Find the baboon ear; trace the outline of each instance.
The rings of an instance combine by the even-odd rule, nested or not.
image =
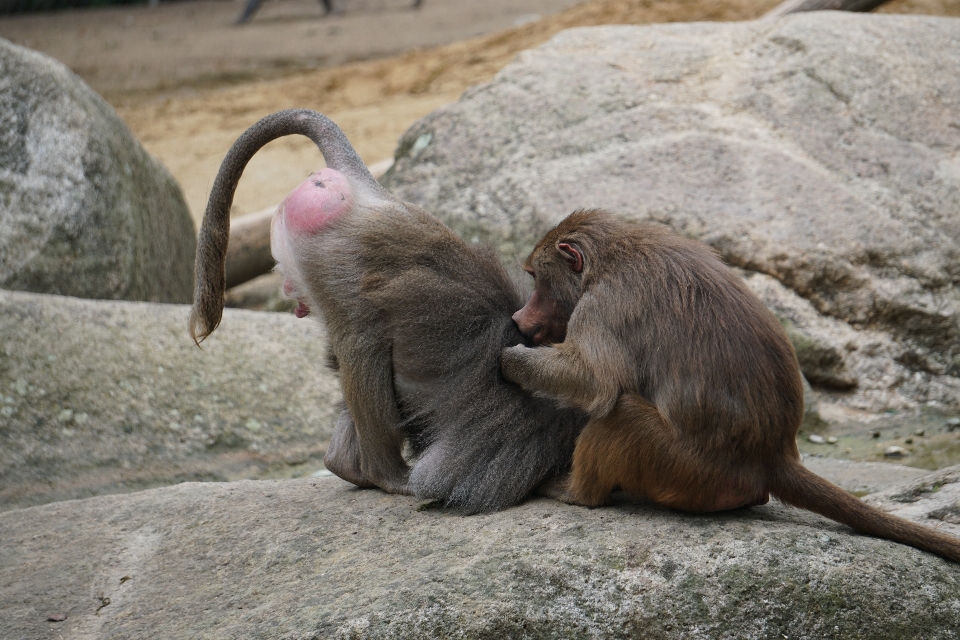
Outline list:
[[[563,242],[558,244],[557,247],[568,261],[571,270],[578,273],[582,271],[583,267],[583,259],[581,250],[575,244]]]

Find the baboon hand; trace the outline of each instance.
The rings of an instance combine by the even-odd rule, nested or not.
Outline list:
[[[536,349],[527,347],[523,345],[516,345],[502,350],[501,355],[501,371],[503,375],[507,380],[517,384],[524,388],[529,390],[530,374],[530,368],[532,367]]]

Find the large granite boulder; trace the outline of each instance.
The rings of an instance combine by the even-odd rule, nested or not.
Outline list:
[[[322,458],[337,417],[340,392],[336,377],[324,366],[326,341],[320,324],[288,315],[226,310],[221,328],[198,348],[187,335],[187,306],[96,300],[0,291],[0,510],[53,501],[201,479],[208,480],[306,475],[322,468]]]
[[[0,39],[0,288],[95,298],[189,303],[192,295],[193,263],[196,244],[193,222],[179,187],[167,170],[144,150],[111,107],[65,66],[46,56]]]
[[[557,638],[767,639],[772,638],[955,638],[960,624],[960,566],[906,546],[861,535],[812,514],[775,504],[724,514],[688,515],[636,503],[587,510],[540,498],[501,513],[466,517],[422,504],[417,499],[357,489],[335,478],[227,483],[189,483],[132,494],[95,497],[0,513],[0,637],[21,639],[210,638],[320,639]],[[959,525],[917,510],[911,514],[925,524],[958,534]],[[925,494],[911,485],[900,492],[915,492],[921,505]]]
[[[488,84],[468,91],[459,102],[439,110],[412,127],[400,142],[395,165],[383,180],[396,195],[438,213],[465,237],[492,241],[511,262],[523,256],[545,230],[576,208],[604,207],[630,218],[656,221],[710,244],[731,264],[742,268],[749,284],[787,325],[808,379],[845,410],[889,410],[929,404],[960,404],[960,113],[960,19],[813,11],[771,21],[584,28],[563,32],[541,48],[526,52]]]

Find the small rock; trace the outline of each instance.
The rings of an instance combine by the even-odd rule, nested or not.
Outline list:
[[[960,418],[951,418],[946,421],[946,425],[949,431],[951,432],[958,427],[960,427]]]
[[[829,436],[825,441],[829,444],[835,444],[838,442],[838,438],[835,436]]]
[[[915,433],[915,435],[919,437],[923,437],[925,434],[925,430],[923,429],[918,429]]]
[[[906,438],[905,441],[906,444],[913,444],[914,442],[913,438]]]
[[[881,435],[880,432],[881,431],[874,431],[871,436],[871,437],[875,439],[879,439]]]
[[[47,616],[47,620],[51,622],[61,622],[66,620],[68,616],[66,613],[52,613]]]
[[[815,444],[821,444],[825,443],[825,439],[821,436],[816,434],[812,434],[808,436],[808,441]]]
[[[887,457],[891,457],[893,458],[906,457],[912,454],[909,451],[902,447],[898,446],[890,446],[885,449],[884,456]]]

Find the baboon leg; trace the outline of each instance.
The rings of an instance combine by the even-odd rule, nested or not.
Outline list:
[[[629,494],[680,510],[699,512],[719,511],[766,503],[767,498],[762,479],[734,471],[726,466],[719,468],[703,459],[695,444],[684,439],[665,421],[655,406],[638,395],[624,394],[618,401],[613,412],[588,424],[577,441],[569,490],[574,503],[588,505],[602,504],[617,486]]]
[[[637,457],[635,450],[625,454],[622,448],[623,441],[632,439],[631,425],[622,423],[618,421],[619,401],[614,410],[602,418],[591,420],[578,437],[573,456],[572,471],[564,489],[566,496],[558,498],[569,503],[587,506],[599,506],[606,502],[611,492],[622,485],[624,478],[624,467],[632,467]]]
[[[344,351],[353,355],[350,360],[338,356],[340,379],[346,405],[349,411],[357,444],[360,470],[362,477],[389,493],[409,494],[408,482],[409,468],[402,455],[404,435],[400,427],[400,421],[392,380],[392,367],[390,358],[380,350],[370,348],[376,341],[379,334],[371,332],[367,334],[362,333],[352,340],[340,340]]]
[[[342,410],[326,453],[324,457],[324,464],[327,469],[341,478],[362,488],[371,488],[376,486],[364,477],[360,468],[359,442],[352,418],[348,410]]]
[[[571,493],[569,487],[571,477],[570,473],[554,476],[544,481],[535,488],[535,494],[571,504],[579,504]]]

